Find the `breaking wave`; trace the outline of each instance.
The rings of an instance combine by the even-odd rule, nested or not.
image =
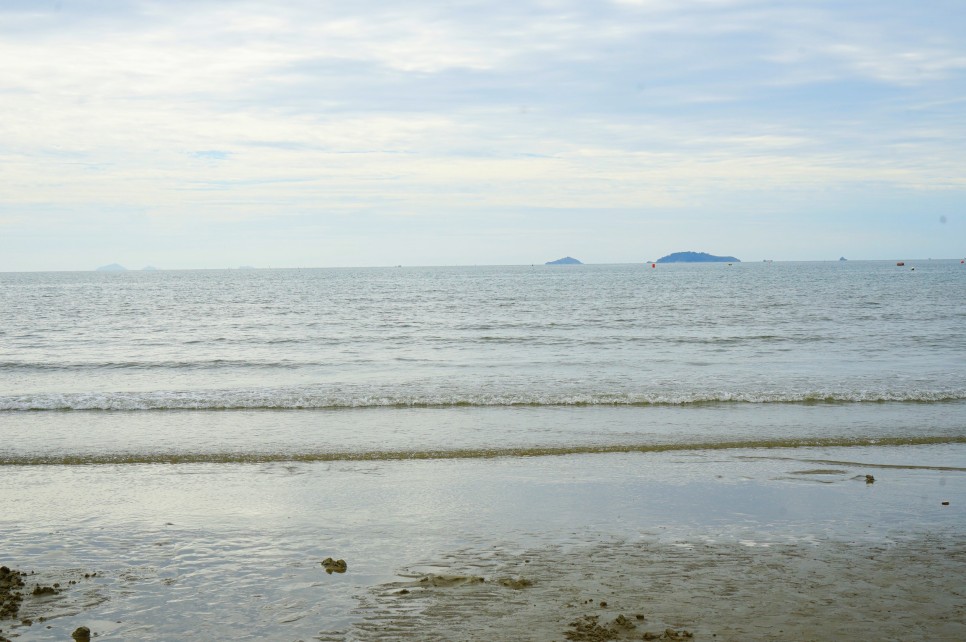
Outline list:
[[[966,401],[966,390],[956,389],[928,390],[836,390],[684,393],[680,394],[648,391],[636,393],[570,392],[532,392],[468,393],[335,390],[283,388],[174,391],[50,393],[0,396],[0,412],[33,411],[258,410],[469,407],[568,406],[690,406],[720,404],[836,404],[863,403],[939,403]]]

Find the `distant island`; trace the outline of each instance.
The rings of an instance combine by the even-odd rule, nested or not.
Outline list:
[[[96,268],[96,271],[126,271],[125,267],[121,265],[116,263],[111,264],[102,266]]]
[[[694,252],[688,251],[686,252],[676,252],[663,257],[657,260],[656,263],[679,263],[710,262],[740,262],[740,260],[731,256],[717,256],[702,252]]]
[[[560,259],[552,261],[546,262],[545,265],[582,265],[582,262],[576,259],[569,256],[567,256]]]

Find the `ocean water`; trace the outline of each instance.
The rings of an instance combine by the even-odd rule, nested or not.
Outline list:
[[[0,273],[0,462],[185,458],[189,460],[304,457],[469,456],[507,451],[681,444],[782,443],[811,440],[963,438],[966,412],[966,268],[957,261],[921,261],[899,267],[891,262],[853,262],[549,266],[47,273]]]
[[[65,640],[76,625],[90,626],[103,639],[453,640],[492,639],[461,628],[431,602],[396,602],[394,583],[432,573],[485,574],[486,611],[499,621],[521,600],[490,580],[547,564],[532,593],[537,615],[508,636],[513,639],[559,640],[567,625],[551,596],[556,560],[615,541],[644,546],[729,541],[740,547],[890,545],[927,534],[941,545],[961,546],[966,490],[966,268],[957,261],[907,261],[904,268],[889,262],[545,266],[0,274],[0,562],[27,571],[40,583],[78,581],[58,596],[25,599],[20,615],[35,622],[1,621],[2,634],[25,640]],[[318,562],[328,556],[347,559],[349,573],[326,576]],[[432,620],[450,633],[420,634]]]

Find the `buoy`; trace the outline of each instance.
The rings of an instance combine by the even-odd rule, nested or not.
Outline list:
[[[652,268],[656,268],[656,264],[654,263],[652,263],[651,266]]]
[[[900,261],[895,264],[898,266],[903,266],[906,264],[902,261]]]

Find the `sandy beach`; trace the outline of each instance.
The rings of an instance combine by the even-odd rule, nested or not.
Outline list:
[[[4,566],[27,574],[17,615],[0,620],[0,635],[12,640],[63,640],[82,625],[102,639],[447,640],[721,640],[953,640],[966,638],[966,538],[962,511],[966,471],[949,463],[963,460],[963,445],[908,447],[798,449],[584,455],[498,459],[238,465],[158,465],[5,467],[0,489],[8,502],[2,517]],[[346,560],[346,572],[327,573],[321,562],[328,557]],[[34,587],[57,585],[57,592],[33,594]]]
[[[365,618],[355,627],[362,639],[571,640],[709,639],[724,640],[960,640],[966,636],[964,586],[966,567],[966,538],[947,533],[890,545],[847,543],[760,545],[753,544],[620,542],[586,547],[541,549],[495,559],[463,554],[452,557],[453,566],[466,568],[466,575],[427,576],[381,586],[369,593],[361,610]],[[336,633],[327,639],[343,639]]]
[[[849,543],[758,545],[753,544],[618,542],[582,547],[550,547],[508,554],[503,551],[456,551],[444,557],[436,571],[375,586],[360,595],[354,625],[348,630],[320,631],[315,640],[642,640],[654,639],[743,640],[959,640],[966,636],[963,581],[966,576],[966,538],[949,532],[889,545]],[[5,633],[12,639],[42,639],[39,630],[68,632],[58,619],[91,620],[86,611],[94,609],[79,574],[67,589],[27,596],[19,624]],[[103,639],[126,639],[120,622],[93,621]],[[29,588],[35,575],[23,578]],[[242,630],[235,639],[249,638]],[[287,639],[279,628],[277,639]]]

